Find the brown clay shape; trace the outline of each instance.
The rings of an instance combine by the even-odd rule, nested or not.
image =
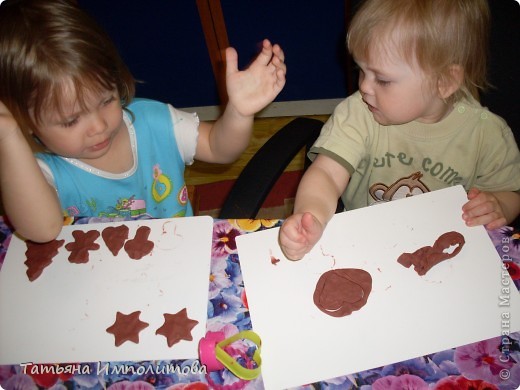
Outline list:
[[[129,314],[125,314],[118,311],[116,314],[116,320],[111,326],[106,329],[106,332],[114,335],[115,339],[115,346],[117,347],[127,341],[130,341],[135,343],[139,343],[139,335],[140,331],[146,328],[149,324],[140,320],[139,317],[141,313],[139,310]]]
[[[26,241],[27,249],[25,253],[27,259],[24,263],[28,268],[26,272],[28,278],[31,282],[38,278],[42,273],[44,268],[51,264],[53,257],[57,255],[59,248],[64,244],[64,240],[53,240],[46,243],[38,243],[31,241]]]
[[[68,243],[65,246],[66,249],[71,252],[68,258],[69,262],[78,264],[83,263],[87,263],[89,260],[89,250],[97,250],[100,248],[99,244],[96,244],[95,241],[100,235],[99,231],[95,230],[92,230],[85,232],[81,230],[76,230],[71,233],[76,241]]]
[[[451,231],[441,235],[435,242],[433,246],[426,246],[419,249],[412,253],[402,253],[397,260],[400,264],[408,268],[412,265],[414,266],[414,270],[421,276],[426,274],[432,267],[443,261],[451,258],[457,255],[461,250],[465,243],[464,236],[460,233],[455,231]],[[446,251],[453,246],[457,247],[450,253]]]
[[[124,248],[131,259],[138,260],[147,255],[151,252],[154,247],[154,243],[148,240],[149,235],[152,230],[147,226],[142,226],[137,229],[136,234],[134,239],[129,240],[125,243]]]
[[[101,234],[104,241],[106,245],[113,255],[117,256],[119,252],[123,247],[125,242],[128,238],[129,228],[125,225],[119,225],[121,226],[113,227],[111,226],[104,229]]]
[[[192,341],[193,339],[191,331],[199,322],[188,317],[186,308],[181,309],[177,314],[164,313],[164,322],[162,326],[156,330],[156,335],[161,335],[166,336],[168,347],[170,347],[182,340]]]
[[[367,271],[360,269],[336,269],[328,271],[321,275],[318,281],[314,292],[313,299],[316,306],[323,312],[331,316],[338,317],[346,316],[363,307],[366,303],[372,287],[372,280],[371,276]]]

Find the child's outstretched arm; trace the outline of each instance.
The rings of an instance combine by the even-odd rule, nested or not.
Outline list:
[[[229,101],[223,114],[214,124],[202,122],[199,127],[199,136],[196,150],[195,159],[208,162],[223,163],[229,163],[235,160],[248,145],[251,135],[254,115],[273,101],[283,88],[285,83],[286,66],[284,62],[284,54],[280,46],[271,44],[267,39],[262,42],[262,51],[250,65],[243,71],[238,71],[238,55],[233,48],[226,48],[226,84]]]
[[[0,100],[0,186],[3,204],[9,219],[19,234],[26,238],[39,242],[45,242],[53,239],[60,233],[63,223],[63,218],[56,192],[46,181],[27,141],[20,130],[17,123],[5,105]]]
[[[323,155],[318,155],[315,160],[307,170],[302,179],[297,191],[294,210],[294,214],[287,218],[280,229],[279,238],[280,247],[288,259],[298,260],[311,250],[321,237],[327,224],[334,214],[340,196],[347,186],[350,177],[348,171],[333,159]]]
[[[483,192],[473,187],[468,193],[468,201],[463,207],[463,218],[468,226],[484,225],[491,230],[499,228],[512,222],[520,213],[520,192]]]

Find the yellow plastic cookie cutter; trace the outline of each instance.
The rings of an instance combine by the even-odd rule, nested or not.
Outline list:
[[[257,333],[250,330],[244,330],[224,340],[224,333],[220,332],[215,332],[208,334],[199,341],[199,356],[202,364],[204,364],[209,371],[215,371],[226,368],[236,376],[241,379],[250,380],[257,378],[260,374],[261,370],[261,358],[260,354],[261,346],[261,340]],[[248,340],[254,343],[257,347],[253,355],[253,360],[256,364],[257,368],[251,369],[244,367],[239,363],[224,350],[225,347],[241,339]]]

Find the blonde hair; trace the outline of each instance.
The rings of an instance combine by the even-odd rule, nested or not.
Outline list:
[[[360,7],[353,18],[349,27],[347,37],[347,46],[350,53],[357,59],[368,59],[370,50],[395,50],[410,64],[417,63],[423,71],[437,80],[452,78],[450,70],[453,65],[459,65],[463,70],[463,78],[461,88],[454,94],[453,99],[457,100],[470,94],[478,100],[479,92],[487,87],[486,72],[490,13],[487,0],[367,0]]]
[[[78,7],[74,0],[6,0],[0,7],[0,99],[11,112],[22,130],[26,133],[36,130],[41,122],[43,112],[48,109],[57,109],[61,114],[61,100],[66,89],[72,81],[79,105],[84,109],[86,95],[90,92],[100,92],[117,89],[124,109],[133,98],[135,91],[135,81],[108,35],[89,15]]]

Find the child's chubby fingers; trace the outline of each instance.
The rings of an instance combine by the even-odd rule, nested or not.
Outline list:
[[[492,212],[492,213],[481,215],[475,217],[463,216],[467,226],[477,226],[484,225],[487,229],[492,230],[505,226],[507,222],[504,216],[497,212]]]
[[[284,221],[281,227],[280,232],[280,239],[284,244],[288,244],[292,242],[301,243],[305,242],[305,238],[301,231],[301,223],[295,214]]]
[[[284,251],[282,247],[282,250],[286,258],[292,261],[296,261],[300,260],[304,257],[307,252],[299,250],[301,251],[286,249]]]
[[[273,46],[269,40],[265,38],[262,42],[262,49],[260,53],[258,55],[255,62],[262,66],[266,66],[270,64],[272,60],[273,56]]]
[[[281,56],[274,55],[273,58],[271,62],[275,69],[277,80],[280,83],[285,83],[285,79],[287,71],[287,67],[284,61],[283,51]]]
[[[285,55],[281,47],[277,44],[276,43],[273,47],[273,53],[272,62],[277,66],[281,66],[285,67]]]
[[[289,242],[284,245],[280,241],[280,247],[283,253],[287,259],[294,261],[302,259],[309,250],[307,245],[300,243]]]
[[[280,228],[279,241],[280,246],[285,256],[291,260],[298,260],[302,258],[308,250],[308,241],[304,234],[302,234],[301,225],[301,215],[297,216],[293,215],[286,220]]]
[[[278,44],[272,45],[268,39],[264,39],[262,43],[262,49],[261,51],[252,65],[253,66],[258,65],[256,66],[267,67],[274,72],[279,72],[285,75],[286,71],[285,59],[285,55],[282,49]]]
[[[273,53],[283,61],[285,60],[285,56],[284,52],[282,48],[279,44],[278,45],[277,43],[273,45]]]
[[[225,51],[226,63],[226,74],[229,75],[238,72],[238,55],[237,51],[233,48],[232,47],[228,47]]]
[[[462,206],[463,216],[469,217],[472,216],[476,216],[478,212],[478,208],[481,207],[485,200],[483,194],[477,189],[473,188],[468,191],[467,198],[468,196],[468,201]]]
[[[489,218],[488,214],[480,214],[473,212],[467,212],[463,213],[462,217],[465,222],[467,226],[475,226],[491,222],[490,218]]]
[[[464,205],[462,217],[468,226],[474,226],[491,222],[489,215],[492,211],[491,207],[486,203],[470,201]]]
[[[468,200],[472,200],[476,198],[482,192],[478,189],[473,187],[469,190],[467,195],[468,199]]]
[[[321,236],[322,230],[322,226],[320,222],[312,214],[307,212],[302,215],[301,223],[302,233],[312,241]]]
[[[312,214],[307,212],[308,213],[293,215],[282,226],[280,233],[280,245],[287,258],[291,260],[299,260],[312,249],[321,236],[323,231],[323,228],[321,224]]]
[[[473,188],[468,192],[468,202],[465,203],[462,208],[464,213],[470,214],[470,216],[475,216],[489,213],[499,208],[499,204],[497,198],[492,194],[488,192],[482,192],[477,189]]]
[[[321,225],[317,219],[310,213],[305,213],[303,214],[294,214],[285,220],[281,228],[281,235],[294,242],[305,243],[309,241],[313,241],[315,237],[319,237],[321,234]]]
[[[463,212],[462,217],[468,226],[484,225],[491,229],[502,226],[507,222],[502,212],[497,199],[492,194],[473,189],[469,191],[468,196],[469,201],[463,206],[462,210]]]
[[[496,219],[495,219],[489,223],[485,224],[485,226],[488,230],[492,230],[500,228],[506,225],[507,223],[507,221],[505,217],[500,217]]]

